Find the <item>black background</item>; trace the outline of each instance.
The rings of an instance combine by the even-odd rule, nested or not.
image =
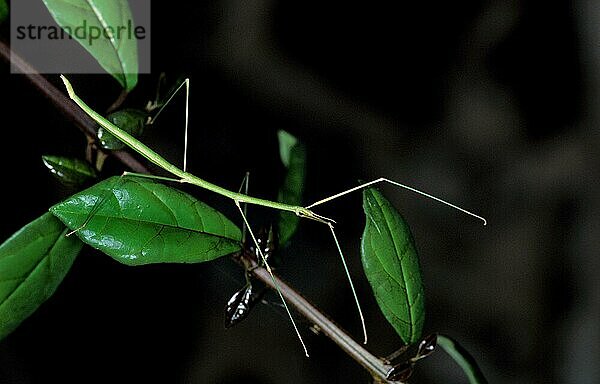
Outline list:
[[[190,77],[192,86],[189,168],[193,173],[229,188],[237,188],[245,171],[251,171],[251,194],[273,199],[283,174],[278,155],[276,131],[285,128],[308,145],[307,203],[373,178],[384,176],[418,187],[487,216],[488,226],[436,203],[388,186],[382,188],[410,223],[420,254],[427,299],[426,332],[442,331],[456,338],[473,353],[491,382],[529,383],[534,382],[591,383],[600,381],[598,365],[598,209],[598,88],[600,76],[600,19],[594,1],[532,1],[402,2],[393,6],[385,3],[241,1],[152,2],[152,75],[143,75],[127,106],[142,106],[153,94],[159,72]],[[227,258],[207,265],[159,265],[130,268],[86,247],[55,295],[0,344],[0,383],[98,382],[193,383],[369,383],[368,374],[326,339],[301,327],[312,358],[306,359],[288,321],[279,310],[261,305],[245,322],[227,331],[223,326],[223,304],[242,284],[243,272]],[[8,65],[2,62],[2,217],[0,234],[3,239],[74,191],[60,186],[44,168],[39,157],[44,154],[83,156],[85,138],[19,75],[10,75]],[[287,250],[278,272],[358,339],[361,326],[332,240],[326,228],[306,221]],[[334,218],[366,311],[371,351],[381,357],[390,353],[401,343],[378,310],[360,266],[359,241],[364,222],[359,193],[322,207],[319,212]],[[173,162],[181,162],[184,102],[180,96],[143,140]],[[108,75],[71,76],[78,93],[98,110],[105,109],[120,92],[117,83]],[[465,383],[461,371],[440,352],[419,364],[413,382]],[[207,192],[189,189],[198,197],[239,220],[231,202]],[[251,208],[250,215],[257,227],[269,221],[272,212]],[[113,159],[106,166],[116,174],[123,170]],[[59,86],[57,75],[48,77]]]

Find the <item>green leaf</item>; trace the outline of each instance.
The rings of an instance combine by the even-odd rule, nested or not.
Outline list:
[[[363,191],[363,207],[366,217],[366,223],[361,242],[361,257],[366,276],[372,288],[379,307],[388,321],[395,329],[404,343],[409,344],[417,342],[421,337],[424,321],[424,294],[418,257],[408,225],[387,199],[377,189],[369,188]]]
[[[0,246],[0,339],[2,339],[15,329],[20,323],[28,317],[45,301],[52,295],[67,273],[83,245],[75,236],[66,237],[67,230],[64,225],[51,214],[47,213],[28,224],[13,235]]]
[[[468,378],[470,384],[487,384],[488,382],[473,357],[460,345],[456,341],[445,335],[438,335],[437,340],[437,344],[443,348],[446,353],[448,353],[463,370]]]
[[[0,24],[4,22],[8,17],[9,13],[8,5],[6,1],[7,0],[0,0]]]
[[[278,197],[278,201],[284,203],[292,205],[301,205],[306,171],[306,147],[293,136],[285,131],[281,130],[278,133],[280,153],[282,163],[286,166],[287,172],[282,185],[279,190]],[[280,211],[278,222],[278,230],[279,244],[283,246],[288,242],[295,232],[301,219],[293,213]]]
[[[42,0],[57,23],[61,27],[83,46],[98,62],[105,70],[109,73],[128,91],[132,90],[136,85],[138,76],[138,64],[137,41],[126,33],[117,33],[119,28],[128,27],[134,21],[127,0],[113,0],[109,1],[97,0]],[[93,38],[91,30],[103,31],[98,38]],[[77,27],[81,30],[82,26],[86,27],[86,34],[75,33]],[[111,34],[103,32],[111,30],[116,32]],[[133,23],[130,28],[134,28]]]
[[[43,163],[58,180],[65,185],[70,186],[79,186],[92,179],[98,177],[93,167],[84,161],[76,158],[71,158],[56,156],[46,156],[42,156]]]
[[[123,109],[110,114],[107,118],[109,121],[134,137],[138,137],[142,134],[148,118],[148,114],[143,111],[135,109]],[[100,144],[104,149],[115,150],[120,150],[125,148],[125,144],[102,127],[99,127],[97,134]]]
[[[86,243],[112,257],[123,264],[134,265],[169,262],[176,263],[192,263],[208,261],[240,250],[241,232],[235,225],[222,214],[188,194],[146,178],[132,177],[112,177],[89,188],[54,206],[50,210]]]
[[[291,156],[291,151],[298,143],[298,139],[286,131],[282,130],[278,130],[278,135],[280,155],[281,160],[285,167],[289,167]]]

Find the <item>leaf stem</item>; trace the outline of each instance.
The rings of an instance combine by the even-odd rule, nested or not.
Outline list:
[[[123,104],[127,97],[129,93],[126,89],[123,89],[120,93],[116,100],[111,104],[107,110],[107,114],[111,113],[119,108]]]

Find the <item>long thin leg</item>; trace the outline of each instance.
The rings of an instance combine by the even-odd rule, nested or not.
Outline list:
[[[184,146],[183,171],[186,172],[187,170],[187,160],[188,138],[189,107],[190,81],[187,77],[170,96],[168,99],[161,107],[148,124],[154,124],[156,120],[163,110],[169,103],[179,91],[185,84],[186,90],[186,98],[185,119]]]
[[[249,188],[249,183],[250,173],[251,172],[247,171],[244,176],[244,178],[243,178],[239,189],[238,190],[238,191],[240,194],[243,190],[245,195],[246,193],[247,195]],[[246,205],[245,202],[244,205]]]
[[[309,357],[308,351],[296,324],[294,320],[287,304],[276,282],[271,268],[266,259],[254,234],[240,205],[239,201],[235,200],[234,201],[237,207],[248,229],[248,231],[260,255],[265,267],[269,274],[276,288],[278,294],[283,304],[290,319],[297,336],[301,343],[305,353],[306,357]]]
[[[345,257],[343,253],[340,245],[334,230],[333,223],[327,223],[330,230],[334,239],[337,249],[342,261],[344,269],[352,291],[359,314],[363,331],[364,339],[364,344],[367,344],[367,334],[365,320],[363,314],[357,294],[346,262]]]
[[[245,195],[247,195],[249,190],[249,183],[250,173],[251,172],[247,171],[238,190],[238,193],[241,193],[243,190]],[[242,243],[245,243],[246,239],[246,227],[245,223],[242,227]],[[247,215],[247,205],[245,202],[244,205],[243,211],[244,215]]]
[[[165,72],[161,72],[158,80],[154,105],[158,105],[159,101],[160,101],[161,89],[163,85],[166,81],[166,74]]]
[[[408,190],[434,200],[458,210],[471,216],[483,221],[484,227],[488,221],[484,218],[467,210],[449,202],[417,189],[386,178],[379,178],[341,192],[318,201],[306,207],[308,209],[333,200],[337,198],[380,182],[386,182],[391,184]]]

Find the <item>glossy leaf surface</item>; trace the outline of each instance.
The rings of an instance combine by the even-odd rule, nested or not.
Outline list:
[[[8,5],[6,1],[7,0],[0,0],[0,24],[4,22],[8,17],[9,13]]]
[[[301,205],[306,171],[306,147],[293,136],[285,131],[280,130],[278,134],[281,161],[287,169],[286,175],[278,194],[278,201],[284,203],[292,205]],[[285,245],[294,234],[299,224],[300,218],[293,213],[280,211],[279,215],[278,224],[279,233],[278,234],[280,245]]]
[[[84,34],[71,33],[72,37],[76,40],[97,60],[99,64],[119,82],[123,88],[129,91],[135,87],[138,77],[138,60],[137,41],[126,33],[100,33],[100,37],[92,39],[91,29],[94,28],[100,31],[110,30],[115,31],[123,27],[128,27],[129,23],[133,23],[133,17],[127,0],[87,0],[83,1],[65,0],[42,0],[57,23],[68,32],[85,25],[89,33]]]
[[[0,339],[5,337],[52,295],[65,276],[82,247],[83,243],[75,237],[66,237],[67,230],[65,226],[49,212],[28,224],[13,235],[0,246]]]
[[[87,189],[52,207],[51,211],[86,243],[102,251],[122,263],[129,265],[136,265],[173,262],[180,263],[192,263],[208,261],[240,250],[241,232],[230,220],[216,210],[185,193],[160,183],[148,179],[135,177],[112,177]]]
[[[437,340],[437,344],[447,353],[448,353],[463,370],[468,378],[470,384],[487,384],[488,382],[473,357],[460,345],[454,340],[447,336],[442,335],[438,335]]]
[[[363,190],[363,207],[366,217],[366,223],[361,242],[361,256],[364,270],[367,278],[372,288],[377,302],[381,310],[388,321],[395,329],[404,343],[409,344],[417,342],[421,336],[423,327],[425,310],[424,303],[424,294],[418,258],[413,239],[407,224],[387,199],[377,190],[373,188]]]
[[[148,115],[144,111],[133,109],[125,109],[114,112],[107,116],[107,120],[136,138],[142,134],[147,121]],[[125,148],[125,144],[102,127],[99,127],[97,135],[101,148],[112,150],[119,150]]]
[[[43,163],[58,180],[65,185],[70,186],[79,186],[92,179],[98,177],[93,167],[84,161],[76,158],[71,158],[56,156],[42,156]]]

